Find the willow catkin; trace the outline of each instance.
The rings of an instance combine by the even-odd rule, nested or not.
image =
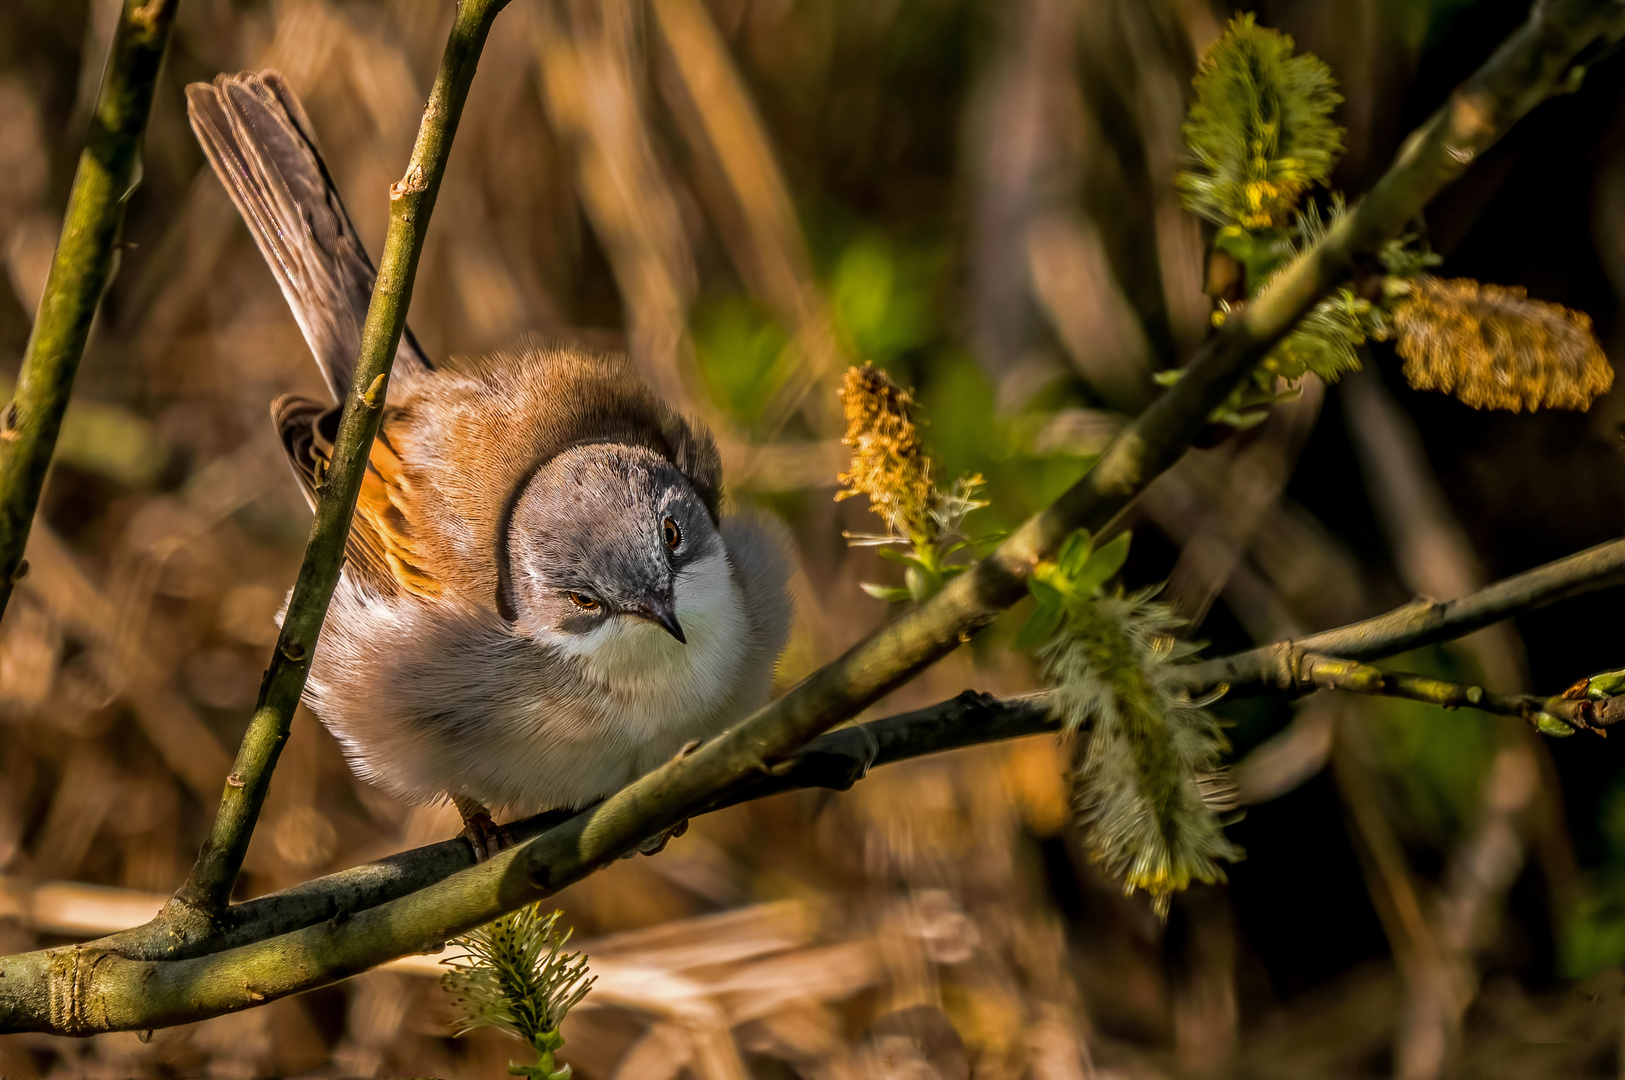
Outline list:
[[[586,956],[562,951],[571,934],[567,930],[561,938],[555,931],[561,912],[543,915],[539,901],[506,915],[451,941],[452,947],[464,950],[441,961],[447,969],[440,980],[460,1013],[453,1030],[457,1036],[482,1027],[495,1027],[508,1032],[535,1046],[556,1030],[570,1010],[584,998],[597,978],[588,973]]]
[[[1073,780],[1074,804],[1091,856],[1128,891],[1146,890],[1159,914],[1166,914],[1171,895],[1195,880],[1211,883],[1225,879],[1218,862],[1240,859],[1241,850],[1228,841],[1214,812],[1219,759],[1226,746],[1216,718],[1178,690],[1178,665],[1196,650],[1171,635],[1181,621],[1148,590],[1134,594],[1069,598],[1057,633],[1040,649],[1039,658],[1053,691],[1055,706],[1069,730],[1090,729],[1078,749]]]
[[[1234,18],[1203,59],[1193,83],[1196,97],[1182,131],[1193,162],[1176,180],[1188,208],[1220,225],[1236,224],[1247,230],[1283,229],[1289,226],[1302,195],[1312,186],[1325,181],[1342,149],[1343,131],[1330,117],[1342,99],[1328,66],[1312,54],[1294,55],[1294,40],[1278,31],[1258,26],[1250,13]]]
[[[911,394],[894,383],[885,373],[867,364],[847,370],[840,395],[846,417],[846,431],[841,442],[852,450],[851,468],[837,478],[842,487],[835,497],[837,501],[862,494],[868,497],[871,509],[886,522],[891,532],[924,548],[936,535],[931,514],[935,498],[930,459],[925,453],[913,415],[914,403]]]
[[[1468,279],[1442,279],[1424,275],[1411,281],[1409,291],[1392,308],[1392,327],[1407,379],[1415,389],[1446,391],[1472,407],[1514,410],[1545,408],[1585,409],[1611,386],[1614,374],[1584,313],[1532,299],[1520,287],[1491,285]]]

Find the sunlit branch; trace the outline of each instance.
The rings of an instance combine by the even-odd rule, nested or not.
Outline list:
[[[214,826],[189,876],[159,921],[165,925],[165,939],[173,945],[213,933],[220,924],[304,686],[320,629],[342,566],[352,517],[373,441],[381,419],[389,374],[404,327],[415,273],[456,128],[492,21],[508,0],[461,0],[404,177],[390,189],[390,218],[380,268],[366,318],[352,391],[347,394],[330,467],[324,475],[310,538],[271,661],[262,683],[256,709],[225,785]]]
[[[1230,697],[1294,689],[1301,679],[1303,658],[1311,653],[1363,662],[1459,637],[1510,617],[1597,589],[1625,583],[1625,540],[1615,540],[1499,581],[1459,599],[1446,601],[1419,600],[1379,616],[1298,639],[1278,642],[1234,655],[1192,665],[1186,679],[1186,687],[1197,696],[1225,686]]]
[[[0,616],[4,612],[21,569],[29,532],[94,317],[116,265],[118,235],[139,169],[140,149],[161,64],[179,0],[124,0],[88,133],[71,188],[64,223],[27,346],[14,398],[0,416]]]
[[[1625,712],[1611,700],[1601,703],[1563,697],[1500,693],[1478,685],[1462,684],[1411,673],[1386,671],[1369,664],[1310,653],[1302,658],[1295,690],[1303,692],[1325,689],[1412,700],[1448,709],[1467,708],[1522,719],[1538,730],[1551,733],[1549,725],[1555,721],[1575,730],[1599,729],[1619,721],[1615,714]]]
[[[1366,661],[1395,655],[1595,590],[1625,584],[1625,543],[1622,539],[1497,582],[1454,602],[1411,604],[1373,618],[1313,635],[1190,666],[1187,692],[1202,697],[1218,689],[1211,672],[1249,668],[1262,658],[1288,666],[1273,669],[1270,681],[1235,686],[1229,696],[1265,693],[1305,694],[1321,688],[1410,697],[1445,707],[1471,707],[1525,717],[1525,704],[1549,699],[1484,692],[1475,703],[1468,687],[1370,668],[1355,661],[1306,652],[1305,646],[1320,641],[1344,646]],[[917,710],[830,732],[818,737],[769,775],[758,775],[711,804],[706,812],[789,790],[813,787],[846,790],[872,767],[952,749],[1060,730],[1043,694],[1004,700],[967,690],[954,698]],[[144,933],[114,935],[101,944],[127,957],[194,956],[283,934],[404,896],[475,864],[467,842],[455,839],[398,854],[230,907],[228,925],[208,941],[151,951]],[[512,838],[522,843],[569,819],[569,813],[554,811],[508,825]],[[1560,705],[1558,715],[1579,717],[1579,710]],[[1589,721],[1606,727],[1612,713]]]

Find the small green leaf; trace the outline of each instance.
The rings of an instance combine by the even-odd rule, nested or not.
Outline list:
[[[866,582],[860,582],[860,588],[873,598],[886,602],[897,602],[910,599],[910,592],[905,588],[889,586],[876,583]]]
[[[1625,694],[1625,669],[1591,676],[1587,685],[1587,697],[1592,700],[1601,700]]]
[[[1075,578],[1081,571],[1089,558],[1091,542],[1090,530],[1080,528],[1067,538],[1055,560],[1061,574],[1068,579]]]
[[[1227,406],[1219,406],[1211,416],[1212,421],[1226,424],[1240,431],[1249,430],[1262,424],[1270,415],[1267,405],[1262,407],[1249,405],[1244,411],[1238,411]]]
[[[1292,247],[1287,237],[1281,230],[1271,229],[1254,232],[1232,224],[1220,230],[1214,240],[1214,248],[1234,256],[1246,268],[1246,281],[1249,294],[1256,292],[1259,286],[1293,254]]]
[[[1092,554],[1074,581],[1074,588],[1083,595],[1092,596],[1113,576],[1120,570],[1128,555],[1131,533],[1123,532]]]
[[[1035,574],[1028,579],[1029,592],[1040,605],[1057,606],[1061,604],[1063,597],[1062,591],[1046,577]]]
[[[1178,383],[1184,374],[1183,369],[1169,369],[1153,373],[1153,381],[1158,385],[1165,387],[1170,387]]]
[[[527,1078],[525,1080],[569,1080],[571,1073],[571,1068],[568,1064],[556,1070],[542,1065],[526,1065],[510,1064],[508,1071],[510,1075]]]
[[[1537,713],[1535,724],[1537,731],[1548,736],[1562,738],[1571,736],[1576,733],[1575,729],[1560,719],[1545,712]]]
[[[894,547],[877,547],[877,552],[880,557],[891,561],[904,564],[921,565],[920,561],[913,553]]]
[[[916,602],[923,603],[938,591],[941,585],[941,576],[917,564],[909,567],[905,573],[907,592]]]
[[[1060,622],[1062,612],[1058,603],[1053,605],[1040,603],[1033,611],[1017,635],[1014,646],[1017,650],[1031,649],[1049,639],[1054,633]]]

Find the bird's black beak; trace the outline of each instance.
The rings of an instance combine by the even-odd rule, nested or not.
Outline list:
[[[686,636],[675,614],[674,603],[669,595],[651,595],[643,598],[636,604],[627,607],[627,613],[660,626],[679,642],[686,645]]]

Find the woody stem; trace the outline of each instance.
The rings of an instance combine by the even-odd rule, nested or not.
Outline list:
[[[27,569],[22,557],[92,322],[117,263],[117,239],[138,171],[141,141],[145,131],[155,87],[179,0],[125,0],[113,37],[85,147],[77,165],[62,230],[28,342],[14,398],[0,415],[0,616],[4,612],[16,582]]]

